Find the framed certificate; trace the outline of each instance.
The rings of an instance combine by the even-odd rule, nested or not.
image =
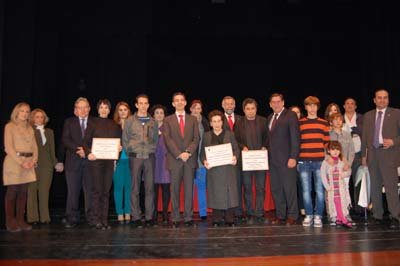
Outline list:
[[[223,144],[205,147],[205,151],[206,157],[210,167],[214,167],[224,165],[232,164],[233,154],[231,142],[226,144]]]
[[[96,157],[96,159],[100,159],[117,160],[119,156],[120,140],[119,138],[93,138],[91,151]]]
[[[268,151],[266,150],[250,150],[248,151],[242,151],[242,170],[245,171],[268,170],[269,169],[268,158]]]

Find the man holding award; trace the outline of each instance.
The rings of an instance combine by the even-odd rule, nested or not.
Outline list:
[[[243,101],[242,105],[245,116],[240,120],[235,123],[234,130],[235,136],[242,154],[251,153],[258,150],[257,154],[261,150],[266,151],[268,140],[267,121],[265,117],[257,115],[257,102],[251,98],[247,98]],[[265,187],[265,182],[266,170],[253,170],[258,168],[259,165],[253,164],[249,169],[246,164],[242,164],[242,173],[244,188],[245,204],[248,221],[248,224],[252,224],[255,222],[264,223],[264,209]],[[255,176],[256,194],[256,198],[255,209],[253,208],[252,191],[252,176]],[[267,160],[267,156],[265,156],[265,160]]]

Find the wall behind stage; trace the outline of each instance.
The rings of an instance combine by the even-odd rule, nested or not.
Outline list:
[[[49,126],[54,129],[59,140],[64,118],[72,115],[74,100],[80,96],[88,97],[94,107],[99,98],[109,98],[114,105],[117,101],[124,100],[132,103],[136,95],[143,92],[149,95],[153,104],[161,103],[170,107],[172,93],[180,89],[187,94],[188,101],[198,97],[205,103],[206,111],[219,107],[223,95],[236,96],[238,108],[245,97],[255,97],[259,103],[260,114],[266,115],[270,112],[267,103],[270,94],[277,91],[284,93],[287,105],[300,104],[307,95],[317,95],[322,100],[322,110],[330,102],[342,103],[347,95],[358,99],[359,110],[363,112],[373,107],[372,98],[375,87],[384,87],[389,89],[393,106],[399,106],[399,95],[400,39],[398,18],[393,7],[386,3],[371,4],[353,0],[309,1],[260,0],[252,1],[226,1],[226,4],[214,4],[206,0],[123,1],[33,0],[10,1],[4,0],[2,4],[4,16],[0,38],[2,51],[0,59],[1,80],[0,101],[2,126],[7,121],[12,108],[18,101],[28,101],[33,108],[38,107],[45,109],[51,119]],[[63,175],[56,175],[52,190],[52,207],[63,207],[65,200],[65,183]]]

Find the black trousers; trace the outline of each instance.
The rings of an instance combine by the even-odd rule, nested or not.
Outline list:
[[[168,212],[168,208],[170,200],[170,183],[165,183],[167,184],[155,184],[154,187],[154,207],[155,205],[154,212],[154,217],[156,220],[158,213],[158,194],[160,187],[162,191],[162,204],[163,208],[162,212],[163,216],[163,219],[167,218]]]
[[[111,187],[114,168],[114,160],[96,160],[94,161],[90,161],[89,164],[90,175],[92,180],[92,203],[93,223],[96,224],[100,223],[103,224],[108,224],[109,201],[110,195],[110,191]]]
[[[79,222],[80,213],[79,210],[79,201],[81,189],[83,188],[85,203],[85,208],[86,218],[87,222],[92,223],[92,219],[91,194],[92,189],[91,182],[90,173],[88,167],[88,160],[82,160],[79,166],[74,170],[66,170],[65,174],[68,192],[67,194],[66,215],[67,220],[71,223],[75,223]]]

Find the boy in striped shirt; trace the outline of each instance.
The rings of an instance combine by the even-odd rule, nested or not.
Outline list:
[[[300,151],[298,165],[298,169],[302,186],[304,207],[306,212],[306,216],[303,221],[303,226],[308,227],[312,225],[315,227],[322,227],[322,216],[325,204],[324,191],[320,174],[321,165],[325,157],[325,146],[329,140],[329,125],[327,121],[318,117],[317,113],[320,106],[320,102],[318,98],[314,96],[309,96],[304,101],[304,105],[307,112],[307,116],[299,120],[300,130]],[[315,205],[315,209],[313,205],[313,201],[311,196],[312,186],[312,180],[314,180],[314,190],[316,194]]]

